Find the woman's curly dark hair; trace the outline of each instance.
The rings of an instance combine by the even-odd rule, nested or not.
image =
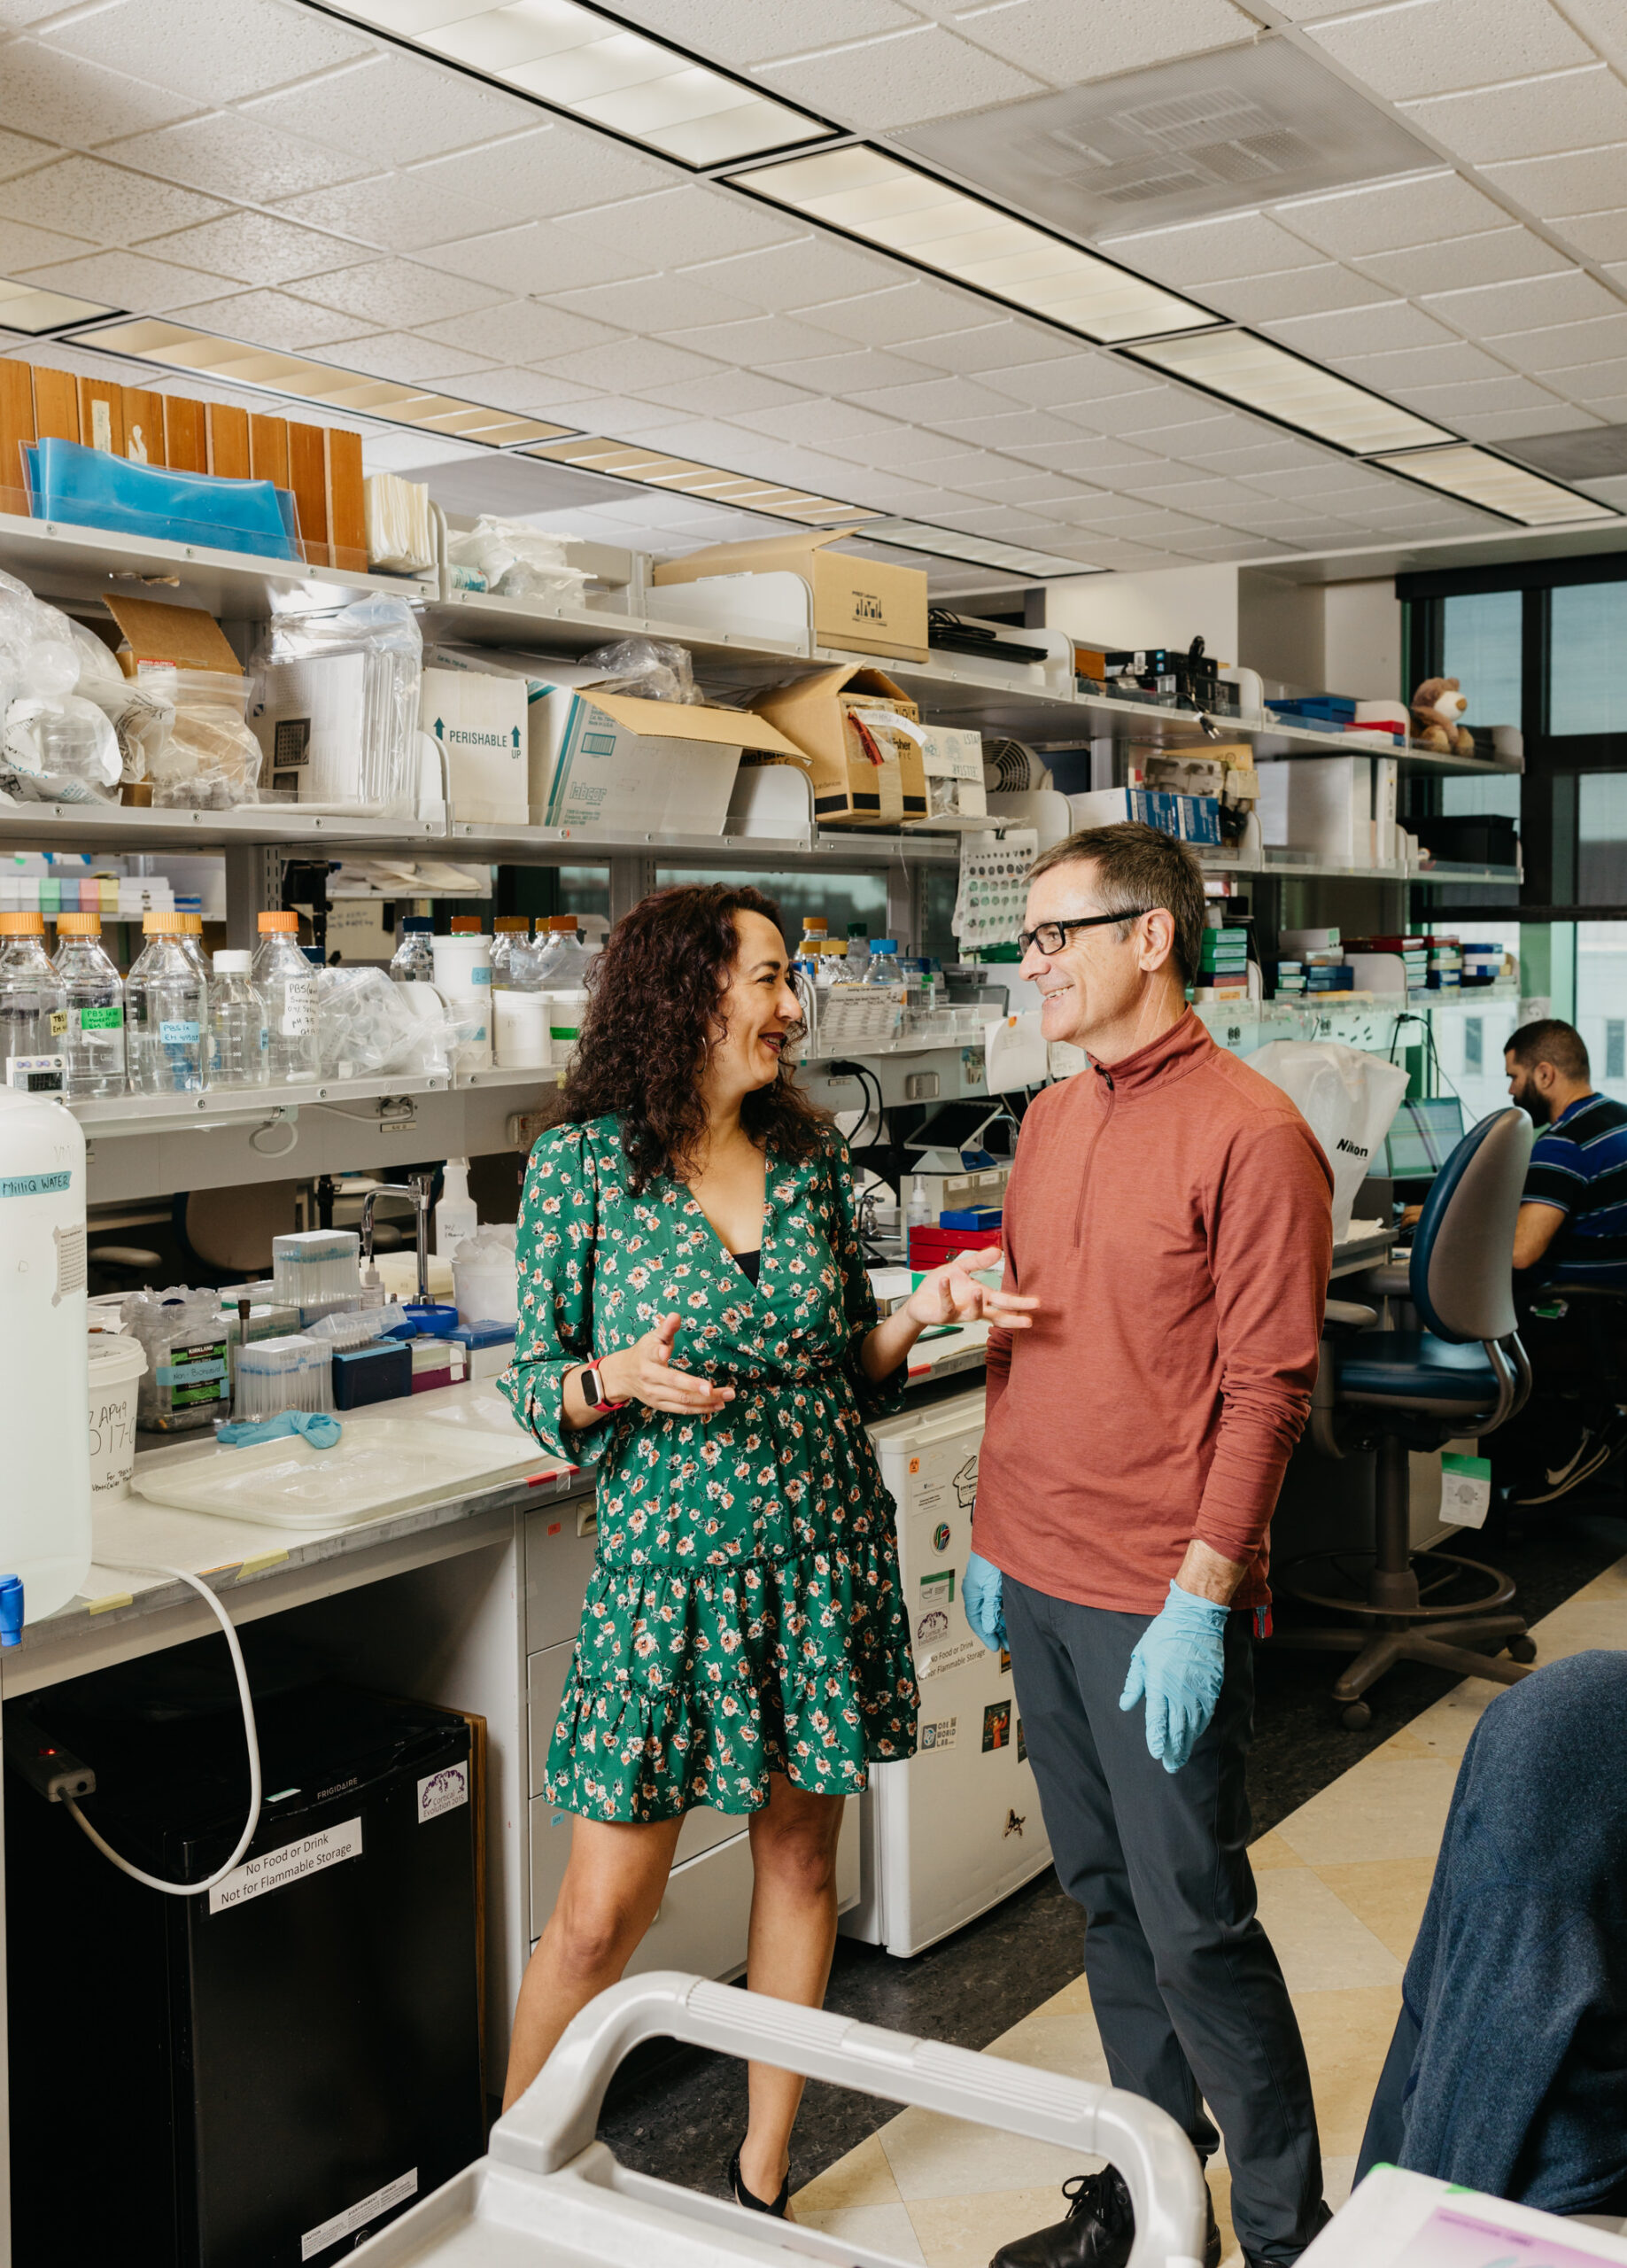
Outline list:
[[[735,917],[746,912],[763,915],[784,934],[779,906],[750,886],[683,885],[651,893],[617,923],[588,975],[589,998],[575,1056],[549,1118],[555,1123],[584,1122],[611,1113],[621,1117],[623,1147],[635,1194],[659,1174],[680,1175],[695,1158],[708,1122],[700,1082],[707,1049],[720,1027],[720,1002],[740,946]],[[804,1159],[823,1146],[827,1117],[794,1084],[794,1067],[783,1061],[773,1084],[746,1096],[741,1121],[755,1143],[789,1159]]]

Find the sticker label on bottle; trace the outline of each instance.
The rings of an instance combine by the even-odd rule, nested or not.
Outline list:
[[[167,1363],[156,1366],[153,1373],[156,1385],[167,1390],[172,1408],[177,1410],[229,1400],[226,1342],[222,1340],[186,1347],[171,1347]]]
[[[476,986],[490,986],[492,983],[492,969],[488,967],[475,967],[469,972],[470,982]]]
[[[88,1006],[81,1008],[79,1014],[81,1031],[122,1029],[124,1018],[122,1006],[114,1004],[103,1006]]]
[[[164,1047],[197,1045],[200,1034],[200,1026],[197,1021],[182,1019],[164,1019],[159,1021],[159,1033],[160,1043]]]
[[[282,1037],[304,1038],[315,1031],[316,1022],[318,983],[314,976],[307,979],[291,979],[283,989],[283,1005],[279,1028]]]
[[[0,1177],[0,1199],[36,1196],[66,1192],[70,1187],[71,1173],[61,1171]]]
[[[68,1023],[68,1017],[66,1009],[51,1011],[50,1018],[50,1031],[52,1037],[61,1037],[66,1033]]]

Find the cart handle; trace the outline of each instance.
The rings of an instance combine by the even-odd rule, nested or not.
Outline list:
[[[1205,2191],[1199,2163],[1187,2137],[1169,2114],[1137,2096],[949,2045],[929,2041],[677,1972],[652,1972],[608,1988],[578,2014],[524,2095],[491,2131],[490,2157],[541,2176],[556,2172],[593,2143],[605,2090],[618,2064],[638,2043],[653,2037],[666,2037],[865,2093],[1110,2159],[1127,2183],[1135,2210],[1135,2238],[1128,2268],[1201,2268],[1206,2228]]]

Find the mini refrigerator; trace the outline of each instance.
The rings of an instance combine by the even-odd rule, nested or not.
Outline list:
[[[872,1767],[862,1812],[862,1892],[858,1907],[841,1922],[843,1931],[903,1957],[918,1953],[992,1907],[1049,1866],[1050,1852],[1014,1696],[1008,1657],[985,1650],[967,1624],[961,1588],[971,1535],[986,1403],[980,1387],[872,1427],[883,1475],[896,1506],[900,1565],[920,1696],[917,1754],[910,1759]]]
[[[128,1880],[92,1848],[68,1814],[8,1770],[5,1825],[13,2268],[119,2259],[150,2268],[299,2268],[338,2260],[411,2201],[433,2191],[484,2149],[470,1726],[461,1715],[321,1682],[255,1697],[265,1783],[261,1822],[245,1859],[217,1890],[192,1898],[168,1897]],[[234,1685],[198,1673],[196,1656],[167,1689],[156,1658],[10,1704],[97,1774],[85,1812],[120,1854],[161,1878],[204,1880],[230,1855],[244,1820],[248,1767]]]

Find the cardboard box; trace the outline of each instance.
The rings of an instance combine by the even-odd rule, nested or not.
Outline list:
[[[165,462],[170,469],[205,473],[208,469],[208,435],[205,404],[195,398],[168,394],[163,397]]]
[[[325,433],[322,427],[291,423],[287,429],[290,486],[295,500],[301,550],[307,563],[324,566],[331,564],[329,533]]]
[[[252,477],[268,480],[278,488],[289,487],[288,423],[285,419],[250,413],[250,458]]]
[[[208,472],[219,478],[251,478],[250,433],[248,411],[230,405],[211,402],[205,405],[208,442]]]
[[[445,751],[450,798],[458,819],[524,825],[529,818],[528,701],[526,682],[517,677],[427,666],[422,673],[419,724]]]
[[[29,365],[14,358],[0,358],[0,511],[27,517],[30,509],[24,450],[35,441],[32,373]]]
[[[797,748],[770,723],[748,712],[651,701],[532,680],[529,687],[530,796],[534,818],[549,826],[703,835],[722,834],[743,750],[757,760],[802,763]]]
[[[78,444],[81,439],[78,384],[73,373],[36,366],[34,374],[34,416],[37,439],[60,438]]]
[[[187,671],[214,671],[241,678],[244,667],[213,617],[202,610],[108,593],[104,601],[128,644],[117,656],[127,676],[138,676],[146,669],[172,667]]]
[[[918,726],[918,711],[897,686],[879,670],[857,664],[823,670],[759,697],[755,711],[793,744],[790,757],[748,748],[743,763],[800,762],[812,785],[816,814],[820,823],[896,828],[927,817],[928,806],[923,751],[918,739],[887,722],[889,716]]]
[[[346,572],[365,572],[368,564],[365,508],[362,442],[360,433],[347,429],[329,428],[326,432],[329,531],[332,566]]]
[[[79,380],[80,439],[85,445],[118,456],[125,455],[123,389],[121,383],[81,377]]]
[[[918,661],[928,658],[926,571],[884,564],[828,548],[856,531],[810,531],[740,543],[709,547],[657,565],[652,579],[656,586],[717,578],[787,571],[798,573],[810,586],[812,636],[816,644]],[[749,593],[740,593],[740,604],[749,612]]]
[[[126,386],[123,391],[125,456],[130,461],[163,467],[167,464],[164,397],[153,391]]]
[[[926,725],[920,727],[922,758],[927,786],[928,813],[926,819],[907,824],[941,827],[972,821],[986,823],[988,812],[980,733],[973,729]]]

